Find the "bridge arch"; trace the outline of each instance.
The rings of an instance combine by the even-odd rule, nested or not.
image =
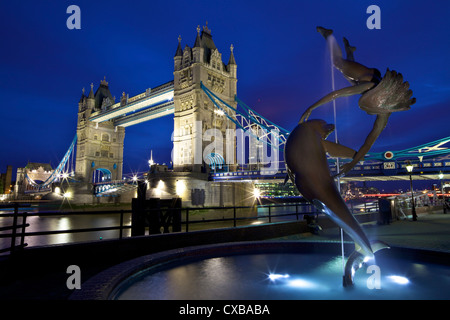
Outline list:
[[[112,177],[112,174],[110,170],[105,168],[96,168],[93,172],[92,178],[92,182],[95,183],[110,181]]]
[[[222,155],[218,153],[211,153],[205,157],[205,162],[210,166],[211,170],[217,171],[215,170],[220,170],[224,169],[225,163],[225,161]]]

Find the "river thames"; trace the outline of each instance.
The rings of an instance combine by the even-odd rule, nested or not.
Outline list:
[[[37,204],[30,207],[19,207],[19,212],[27,212],[26,223],[30,224],[26,229],[25,243],[29,246],[27,247],[63,244],[87,241],[99,241],[109,239],[117,239],[120,235],[119,227],[121,222],[120,208],[124,210],[123,217],[123,237],[129,237],[131,233],[131,207],[122,207],[106,212],[102,211],[85,213],[81,212],[73,213],[54,212],[47,211],[43,212]],[[303,214],[315,211],[312,207],[303,205],[296,208],[294,204],[284,206],[270,207],[271,219],[268,218],[269,210],[267,206],[258,208],[254,218],[234,221],[230,220],[225,221],[201,222],[196,219],[192,209],[189,219],[189,231],[248,225],[282,221],[303,220]],[[0,208],[0,227],[12,226],[14,208]],[[11,246],[11,238],[4,236],[12,231],[1,231],[0,236],[0,249]],[[85,232],[72,232],[78,229],[103,228],[115,228],[114,230],[100,230]],[[361,203],[353,204],[353,210],[359,211],[365,206]],[[68,232],[62,233],[42,235],[41,232],[53,232],[68,230]],[[366,208],[376,209],[374,203],[370,201]],[[17,224],[22,224],[22,215],[17,218]],[[20,244],[20,238],[16,238],[16,244]],[[183,221],[185,221],[185,212],[182,212]],[[183,224],[182,231],[186,230],[185,224]]]

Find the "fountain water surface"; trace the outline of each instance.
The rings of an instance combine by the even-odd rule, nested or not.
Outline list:
[[[376,257],[376,261],[370,261],[355,273],[353,287],[343,287],[341,281],[342,269],[340,251],[340,242],[324,243],[281,241],[277,242],[263,242],[231,243],[179,249],[139,258],[122,264],[105,271],[92,279],[84,286],[91,289],[77,292],[73,299],[90,299],[103,298],[125,300],[205,300],[250,300],[340,299],[450,299],[450,292],[446,289],[450,284],[450,261],[448,254],[394,247],[389,250],[380,251]],[[105,279],[116,279],[116,283],[105,284]],[[99,287],[106,291],[99,296]],[[351,249],[351,245],[346,242],[347,250]]]

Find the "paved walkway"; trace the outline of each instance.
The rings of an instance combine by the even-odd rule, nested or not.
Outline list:
[[[438,213],[419,215],[417,221],[407,220],[403,220],[395,221],[388,225],[367,225],[363,227],[370,240],[381,240],[393,246],[398,246],[433,250],[440,251],[450,252],[450,214],[443,214],[442,211]],[[317,235],[308,235],[310,236],[300,235],[292,236],[281,238],[288,240],[339,240],[341,235],[337,227],[323,230]]]

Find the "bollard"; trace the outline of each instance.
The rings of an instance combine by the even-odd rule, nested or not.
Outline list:
[[[147,186],[147,183],[143,181],[139,181],[138,186],[137,193],[138,197],[132,199],[132,221],[131,236],[137,236],[145,234],[145,215],[144,217],[145,209],[145,198]]]
[[[181,215],[182,199],[180,198],[175,198],[174,200],[174,204],[172,212],[173,216],[172,217],[172,232],[180,232],[182,231],[181,224]]]

